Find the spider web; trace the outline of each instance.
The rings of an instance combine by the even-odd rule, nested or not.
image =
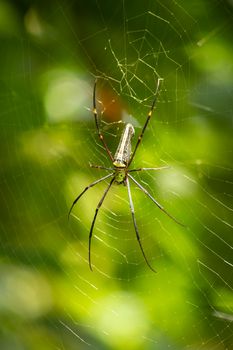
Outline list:
[[[233,349],[233,305],[232,174],[232,48],[229,43],[232,17],[231,3],[194,1],[188,4],[182,1],[105,2],[98,0],[85,2],[58,1],[47,5],[31,5],[24,9],[24,15],[18,19],[25,31],[18,34],[4,55],[5,67],[3,74],[1,133],[4,153],[2,157],[1,192],[3,214],[1,242],[0,309],[3,321],[1,348],[32,348],[79,349],[93,348],[100,349]],[[97,216],[92,242],[93,273],[88,268],[88,236],[96,207],[109,181],[104,181],[88,191],[75,206],[69,224],[66,219],[69,207],[75,198],[88,184],[106,175],[107,171],[91,168],[88,163],[110,167],[111,163],[98,138],[91,111],[93,85],[97,77],[97,104],[101,127],[110,149],[114,155],[125,121],[134,124],[136,134],[134,142],[144,124],[153,100],[158,79],[164,79],[154,113],[132,165],[134,168],[169,166],[166,170],[138,172],[133,175],[166,210],[186,226],[181,227],[164,214],[131,181],[131,189],[140,237],[147,257],[157,274],[149,270],[139,248],[132,221],[126,187],[113,185]],[[10,19],[16,7],[2,7]],[[17,63],[9,58],[17,53]],[[11,33],[4,33],[9,42]]]

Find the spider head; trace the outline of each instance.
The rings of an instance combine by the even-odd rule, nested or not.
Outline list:
[[[115,181],[117,184],[121,184],[124,183],[126,176],[126,168],[124,167],[116,167],[115,170]]]

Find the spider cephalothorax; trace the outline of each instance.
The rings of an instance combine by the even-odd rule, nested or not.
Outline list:
[[[112,163],[112,167],[107,167],[95,165],[91,165],[91,167],[110,171],[111,173],[95,181],[85,188],[74,201],[70,209],[68,216],[69,216],[74,206],[80,198],[88,189],[109,178],[112,178],[105,191],[96,208],[90,231],[89,236],[89,266],[92,271],[91,256],[91,242],[95,221],[99,210],[109,190],[113,183],[122,184],[127,186],[130,208],[131,212],[136,235],[141,251],[146,262],[150,269],[154,272],[156,272],[149,263],[143,249],[140,238],[135,216],[134,207],[131,194],[129,179],[133,181],[140,190],[146,195],[164,212],[177,223],[183,226],[179,221],[166,211],[144,187],[137,181],[134,178],[130,173],[133,172],[148,170],[157,170],[166,169],[169,167],[165,166],[154,168],[147,168],[129,169],[129,168],[138,148],[150,119],[155,106],[162,79],[158,79],[157,87],[155,97],[145,123],[139,135],[135,146],[133,152],[131,152],[131,140],[135,133],[134,128],[131,123],[127,123],[122,134],[120,141],[114,156],[114,158],[106,143],[103,135],[100,129],[99,124],[96,106],[96,81],[94,85],[93,98],[93,111],[95,122],[99,137]]]

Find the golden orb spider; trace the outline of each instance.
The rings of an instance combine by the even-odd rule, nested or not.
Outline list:
[[[162,205],[158,203],[148,191],[137,181],[133,177],[130,173],[139,171],[152,170],[160,170],[170,168],[167,166],[152,168],[145,168],[129,169],[130,165],[133,160],[139,145],[142,139],[147,126],[151,117],[157,101],[157,97],[159,92],[162,79],[158,79],[157,86],[154,99],[145,123],[138,138],[135,146],[133,152],[131,152],[131,140],[135,133],[133,125],[129,123],[127,123],[124,129],[118,146],[114,156],[113,156],[106,143],[103,135],[100,129],[96,105],[96,87],[97,81],[95,81],[93,93],[93,112],[96,126],[99,138],[105,149],[112,164],[112,167],[107,167],[95,165],[91,165],[91,167],[111,171],[111,173],[93,182],[84,189],[74,201],[69,211],[68,215],[68,219],[74,206],[77,202],[88,189],[105,180],[111,177],[112,178],[98,204],[95,211],[89,234],[89,250],[88,257],[90,270],[92,270],[91,255],[91,244],[93,231],[98,212],[103,203],[105,198],[113,183],[122,184],[127,186],[130,208],[134,227],[137,239],[142,253],[148,267],[154,272],[156,272],[150,264],[145,254],[140,238],[135,216],[134,207],[131,194],[129,179],[133,181],[139,189],[155,203],[157,207],[177,223],[183,226],[178,220],[166,211]]]

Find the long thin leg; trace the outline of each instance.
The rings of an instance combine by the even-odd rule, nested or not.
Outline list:
[[[74,201],[69,211],[68,215],[68,219],[69,219],[71,212],[74,206],[84,193],[90,188],[101,182],[110,177],[114,174],[112,173],[110,174],[109,174],[95,181],[85,188]]]
[[[96,87],[97,81],[95,81],[93,93],[93,112],[95,120],[96,127],[98,132],[98,135],[111,161],[113,162],[113,157],[110,150],[109,149],[104,139],[104,137],[99,127],[98,118],[96,106]]]
[[[127,171],[129,172],[136,172],[143,171],[158,170],[168,169],[171,167],[169,166],[161,166],[163,167],[149,168],[143,168],[131,169]]]
[[[96,208],[94,217],[92,223],[89,235],[89,266],[92,272],[91,255],[91,243],[92,235],[94,227],[94,226],[98,212],[103,203],[104,200],[109,190],[115,179],[115,177],[113,177],[113,178],[106,189],[105,190],[103,195]]]
[[[110,171],[114,171],[116,169],[112,168],[111,168],[103,166],[98,165],[94,165],[90,163],[89,164],[91,168],[93,168],[106,170]]]
[[[129,178],[146,194],[159,208],[160,209],[168,216],[177,223],[182,226],[185,227],[185,225],[181,223],[174,217],[165,210],[163,206],[159,204],[147,190],[137,181],[129,174],[128,173]]]
[[[146,263],[151,270],[156,273],[156,272],[152,267],[148,261],[146,257],[145,253],[142,246],[139,234],[138,228],[136,222],[135,216],[134,207],[131,194],[129,181],[127,177],[126,179],[126,183],[128,191],[129,200],[130,208],[132,216],[134,227],[137,239],[138,242],[142,253],[144,258],[146,262]]]
[[[147,117],[146,121],[138,138],[136,145],[129,161],[128,166],[130,165],[134,157],[138,147],[142,139],[147,126],[151,117],[155,106],[157,101],[158,93],[160,89],[160,85],[163,79],[159,78],[157,84],[156,92],[155,93],[155,97],[150,110]]]

